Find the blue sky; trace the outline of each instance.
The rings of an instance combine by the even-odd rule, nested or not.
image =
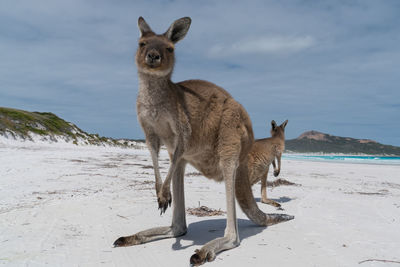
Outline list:
[[[196,78],[212,81],[228,90],[247,110],[252,120],[256,138],[268,137],[271,119],[280,123],[289,118],[286,137],[294,138],[307,130],[316,130],[336,135],[372,139],[388,144],[400,145],[400,1],[310,1],[133,1],[73,0],[67,1],[47,0],[29,1],[1,0],[0,5],[0,106],[36,111],[50,111],[76,124],[84,130],[105,136],[131,138],[144,138],[136,117],[135,104],[138,85],[134,56],[139,35],[137,24],[138,17],[143,16],[156,33],[163,33],[175,19],[185,16],[192,17],[192,25],[186,37],[176,45],[177,61],[173,77],[174,81]]]

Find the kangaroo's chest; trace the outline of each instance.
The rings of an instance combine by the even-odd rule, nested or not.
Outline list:
[[[159,138],[162,143],[166,145],[168,149],[172,149],[175,145],[177,139],[174,118],[171,112],[171,108],[163,101],[156,103],[152,101],[144,101],[138,97],[137,102],[137,113],[138,119],[141,125],[147,136],[150,135],[155,135]]]
[[[182,109],[177,100],[176,92],[170,89],[161,87],[140,87],[137,99],[137,113],[139,121],[143,129],[146,133],[146,136],[151,135],[156,135],[160,138],[161,142],[167,146],[168,150],[174,151],[178,141],[178,139],[184,142],[184,147],[190,138],[191,129],[189,120],[186,114],[181,112]]]
[[[169,115],[170,117],[171,105],[169,99],[170,97],[166,89],[156,86],[149,86],[140,85],[139,92],[137,98],[137,113],[139,118],[147,121],[151,124],[156,124],[161,120],[165,120]]]
[[[160,130],[173,121],[173,117],[171,113],[169,108],[165,107],[165,105],[161,104],[152,104],[140,102],[138,100],[137,105],[137,112],[138,118],[142,126],[150,127],[154,129],[162,128]]]
[[[147,124],[156,125],[160,123],[162,121],[164,121],[168,119],[169,115],[168,109],[167,109],[161,104],[155,104],[137,101],[137,113],[140,121],[146,121]]]

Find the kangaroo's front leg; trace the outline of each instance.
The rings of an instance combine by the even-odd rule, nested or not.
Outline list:
[[[155,134],[146,132],[146,143],[151,155],[153,166],[155,178],[155,187],[157,195],[158,195],[161,189],[162,185],[162,181],[159,169],[159,164],[158,159],[159,155],[159,151],[161,144],[159,137]]]
[[[182,159],[177,165],[173,177],[172,181],[174,198],[173,205],[173,217],[171,226],[151,228],[137,233],[133,235],[118,238],[114,243],[114,247],[130,246],[135,245],[141,244],[161,239],[170,238],[181,236],[185,234],[187,230],[185,214],[184,187],[184,172],[186,163]]]
[[[215,259],[217,253],[222,252],[220,251],[231,249],[238,246],[240,243],[238,232],[237,220],[236,216],[235,203],[235,179],[237,166],[237,162],[233,162],[227,163],[223,163],[223,175],[225,182],[226,193],[227,215],[227,220],[224,237],[218,238],[211,241],[205,244],[200,250],[195,250],[196,253],[192,255],[190,259],[190,263],[195,266],[203,264],[207,261],[211,261]]]
[[[273,160],[272,161],[272,165],[275,173],[275,170],[277,170],[275,160],[275,156]]]
[[[172,198],[170,190],[171,179],[173,176],[175,172],[178,165],[178,163],[181,159],[183,152],[182,142],[178,142],[178,144],[174,152],[170,158],[171,159],[170,163],[170,167],[167,175],[161,187],[161,190],[157,193],[158,199],[159,209],[161,210],[161,214],[166,212],[167,207],[171,205]]]
[[[279,175],[281,167],[281,154],[279,154],[276,156],[278,168],[277,166],[277,169],[273,160],[274,172],[274,176],[277,177]]]

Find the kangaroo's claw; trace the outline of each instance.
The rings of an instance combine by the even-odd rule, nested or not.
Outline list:
[[[170,191],[166,191],[168,192],[163,194],[164,193],[159,194],[158,201],[158,202],[160,213],[161,216],[167,209],[167,208],[171,206],[172,201],[172,197]]]
[[[137,235],[131,235],[133,236],[119,237],[113,244],[114,247],[124,247],[128,246],[137,245],[142,243],[142,239]]]
[[[203,264],[208,261],[209,262],[213,261],[216,257],[215,253],[211,251],[207,252],[200,250],[196,249],[194,254],[191,256],[190,261],[191,266],[198,266]]]

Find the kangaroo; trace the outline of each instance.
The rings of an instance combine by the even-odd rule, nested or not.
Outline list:
[[[288,119],[279,126],[278,127],[276,123],[273,119],[271,122],[272,127],[271,130],[271,137],[269,138],[260,139],[256,140],[249,154],[248,166],[249,174],[249,178],[251,185],[253,185],[261,180],[261,193],[262,197],[261,202],[263,203],[272,205],[276,207],[282,207],[279,203],[267,198],[266,186],[267,184],[267,178],[270,164],[272,163],[274,170],[274,176],[276,177],[279,175],[281,167],[281,156],[284,150],[285,146],[285,138],[284,131],[288,121]],[[275,158],[277,161],[278,166],[276,169]]]
[[[139,89],[137,100],[137,117],[145,135],[147,145],[151,155],[155,176],[155,186],[158,198],[158,206],[163,214],[171,203],[173,207],[172,225],[168,226],[151,228],[132,235],[118,238],[114,243],[115,247],[136,245],[156,240],[181,236],[187,233],[184,192],[184,175],[186,163],[191,164],[207,178],[225,182],[226,196],[227,220],[224,236],[208,242],[191,256],[190,261],[192,265],[199,265],[215,259],[217,253],[236,247],[240,244],[235,207],[235,197],[245,214],[258,225],[266,226],[293,219],[295,217],[284,214],[266,214],[259,209],[254,199],[249,181],[247,168],[248,154],[254,142],[252,124],[246,111],[227,91],[208,81],[190,80],[174,83],[171,79],[175,61],[174,56],[175,44],[185,37],[192,21],[188,16],[177,20],[162,34],[154,33],[144,19],[140,16],[138,23],[140,34],[135,60],[138,69]],[[164,182],[161,179],[158,162],[160,144],[165,144],[170,156],[170,167]],[[172,196],[170,190],[172,180]]]

